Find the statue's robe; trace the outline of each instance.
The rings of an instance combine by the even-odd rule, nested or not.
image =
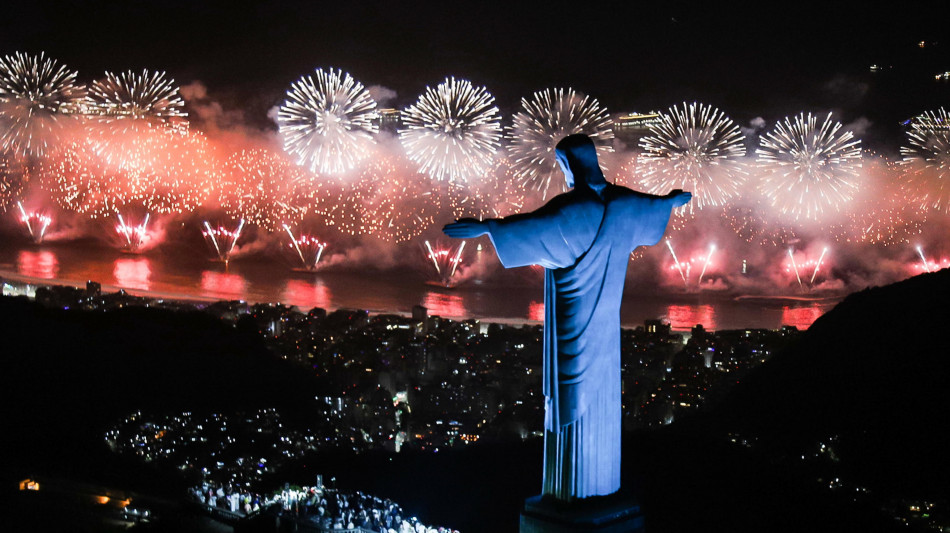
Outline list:
[[[614,493],[620,489],[621,420],[620,308],[629,254],[639,245],[654,245],[663,237],[671,212],[671,200],[604,183],[595,190],[582,183],[569,192],[559,195],[534,212],[488,221],[489,234],[502,264],[507,268],[536,264],[545,267],[545,313],[543,383],[545,399],[545,429],[543,494],[570,500]]]

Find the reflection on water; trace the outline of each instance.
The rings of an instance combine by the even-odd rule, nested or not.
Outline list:
[[[116,282],[120,287],[144,290],[150,290],[150,280],[151,272],[149,260],[146,258],[133,259],[125,258],[120,258],[115,261],[114,266],[113,275]]]
[[[202,296],[207,296],[232,300],[237,299],[246,299],[246,280],[241,276],[237,274],[224,273],[212,271],[203,271],[201,275],[201,288],[203,292]]]
[[[544,318],[541,283],[542,269],[538,268],[536,279],[523,281],[523,287],[495,286],[491,283],[473,285],[457,290],[446,290],[425,285],[421,275],[381,275],[355,270],[351,272],[325,272],[311,277],[276,268],[272,261],[244,258],[233,263],[230,271],[185,254],[152,254],[118,257],[115,249],[68,243],[52,243],[39,248],[28,244],[21,248],[0,242],[0,276],[42,279],[69,285],[81,285],[87,280],[101,281],[108,291],[124,288],[175,296],[265,302],[284,302],[305,309],[320,307],[330,311],[338,308],[365,309],[375,312],[409,313],[417,302],[429,308],[431,314],[454,318],[474,318],[542,322]],[[776,329],[785,323],[804,330],[834,305],[833,301],[803,302],[705,297],[702,302],[646,296],[632,292],[624,297],[620,319],[624,327],[636,327],[648,319],[666,319],[678,330],[687,330],[700,322],[709,330],[754,328]],[[115,287],[105,286],[114,281]]]
[[[332,306],[332,295],[330,290],[321,281],[307,282],[299,280],[289,280],[285,288],[282,293],[281,301],[287,304],[296,306],[305,311],[317,307],[324,309],[330,309]]]
[[[715,331],[717,328],[715,307],[709,305],[669,305],[667,312],[667,317],[673,330],[690,330],[699,323],[707,330],[711,330]]]
[[[58,260],[55,254],[49,251],[32,252],[23,250],[17,255],[17,265],[18,273],[27,276],[45,279],[51,279],[55,278],[59,270],[59,265]]]
[[[822,308],[817,305],[809,307],[783,307],[781,320],[782,325],[794,326],[800,330],[808,329],[824,312]]]
[[[545,307],[543,302],[533,301],[529,303],[528,310],[528,320],[537,321],[543,322],[545,317]]]
[[[461,296],[455,293],[445,293],[429,291],[425,294],[422,305],[428,309],[428,314],[454,318],[468,318],[469,316]]]

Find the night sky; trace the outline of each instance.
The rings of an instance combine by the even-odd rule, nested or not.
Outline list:
[[[545,87],[571,86],[598,99],[611,111],[663,109],[684,100],[698,100],[721,108],[742,125],[759,115],[770,122],[800,111],[836,112],[845,125],[864,117],[872,123],[864,142],[894,138],[899,132],[894,124],[916,113],[946,105],[950,84],[935,82],[933,76],[950,68],[950,42],[934,7],[938,2],[906,2],[882,9],[850,2],[760,4],[748,6],[679,2],[516,2],[512,5],[466,2],[200,2],[175,0],[163,2],[19,2],[0,17],[0,53],[44,51],[80,72],[83,82],[97,78],[103,70],[164,69],[182,85],[199,80],[225,109],[239,111],[247,123],[260,128],[272,127],[266,112],[280,103],[289,84],[317,67],[343,68],[367,86],[379,85],[397,92],[390,105],[401,107],[411,104],[424,89],[453,74],[489,88],[506,117],[517,111],[519,99]],[[894,67],[883,73],[871,74],[871,64]]]

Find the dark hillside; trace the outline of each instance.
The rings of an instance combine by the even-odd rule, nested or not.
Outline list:
[[[950,288],[950,270],[944,270],[851,295],[815,323],[797,344],[750,375],[715,413],[715,424],[760,438],[764,445],[789,456],[810,448],[820,440],[838,436],[840,465],[844,472],[876,490],[946,497],[950,492],[945,473],[950,469],[950,430]]]

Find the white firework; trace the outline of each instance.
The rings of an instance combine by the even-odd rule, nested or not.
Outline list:
[[[802,218],[817,220],[828,210],[839,211],[843,205],[852,199],[857,187],[857,180],[862,161],[860,143],[850,131],[842,131],[842,124],[833,120],[830,112],[819,126],[817,117],[809,113],[799,115],[793,119],[787,117],[761,139],[761,147],[756,150],[758,166],[764,172],[761,188],[771,205],[782,213],[797,220]]]
[[[514,115],[511,136],[512,142],[509,151],[516,178],[522,181],[527,188],[542,192],[543,198],[564,191],[566,186],[558,168],[554,153],[555,145],[565,136],[580,133],[588,135],[594,142],[600,155],[613,150],[609,143],[613,138],[612,122],[605,108],[601,108],[598,100],[577,93],[572,89],[547,89],[534,93],[532,100],[522,99],[522,110]]]
[[[295,157],[298,164],[323,173],[338,174],[354,168],[357,164],[368,156],[375,142],[373,136],[378,131],[376,103],[362,84],[341,70],[329,70],[317,69],[314,74],[305,76],[293,83],[285,101],[280,107],[277,120],[285,151]]]
[[[127,71],[116,74],[106,71],[105,78],[94,82],[89,89],[88,100],[90,111],[108,121],[127,119],[145,120],[154,123],[166,123],[172,120],[181,119],[188,115],[184,111],[184,102],[173,79],[167,78],[165,72],[143,70],[139,75],[132,71]]]
[[[911,121],[907,135],[909,146],[901,147],[903,176],[910,199],[923,208],[950,213],[950,117],[943,107],[936,111],[928,111]]]
[[[483,87],[474,87],[468,80],[457,80],[452,76],[434,88],[428,86],[417,102],[401,113],[404,128],[399,133],[399,137],[410,159],[419,165],[420,171],[440,180],[463,182],[485,175],[491,166],[493,157],[500,144],[501,131],[499,110],[494,105],[494,97]]]
[[[745,151],[742,134],[737,125],[722,112],[715,108],[701,103],[684,104],[672,106],[666,114],[661,114],[659,123],[651,126],[648,135],[641,139],[640,146],[643,150],[638,159],[642,169],[639,182],[649,193],[663,195],[676,188],[693,192],[693,201],[679,209],[692,211],[708,205],[720,206],[738,195],[748,173],[742,161]]]
[[[0,58],[0,145],[4,151],[11,151],[18,155],[42,156],[63,141],[72,118],[81,111],[84,90],[76,81],[77,72],[69,69],[43,53],[37,56],[30,56],[24,53],[17,52]]]

